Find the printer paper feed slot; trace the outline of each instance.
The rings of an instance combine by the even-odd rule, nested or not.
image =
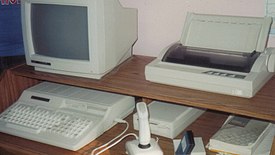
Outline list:
[[[175,63],[180,64],[196,66],[203,67],[219,69],[241,72],[249,73],[254,63],[260,54],[260,53],[255,51],[250,53],[234,53],[229,51],[221,50],[210,49],[191,47],[184,46],[180,43],[176,43],[169,48],[166,53],[162,59],[163,62]]]

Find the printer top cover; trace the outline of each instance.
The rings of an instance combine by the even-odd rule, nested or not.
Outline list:
[[[272,21],[272,17],[240,17],[232,16],[212,15],[208,15],[189,13],[187,16],[186,20],[180,41],[184,46],[212,49],[231,51],[243,53],[250,53],[254,51],[263,52],[265,49]]]

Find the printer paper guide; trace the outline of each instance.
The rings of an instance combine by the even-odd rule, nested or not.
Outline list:
[[[266,16],[269,16],[273,18],[273,23],[271,27],[270,33],[271,35],[275,35],[275,0],[266,0]]]

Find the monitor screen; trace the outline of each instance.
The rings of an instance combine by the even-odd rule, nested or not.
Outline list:
[[[88,32],[87,7],[81,6],[59,5],[49,4],[31,4],[31,26],[33,41],[33,45],[35,53],[40,55],[58,58],[72,59],[77,60],[89,60]]]

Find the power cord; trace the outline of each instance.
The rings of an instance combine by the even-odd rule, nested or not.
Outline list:
[[[115,122],[120,123],[125,123],[126,125],[126,129],[125,127],[124,131],[114,138],[108,142],[94,149],[91,153],[91,155],[98,155],[110,148],[119,143],[120,141],[129,136],[134,136],[137,140],[138,138],[138,136],[136,134],[132,133],[127,134],[122,137],[121,137],[128,129],[129,127],[129,123],[127,121],[120,119],[115,119]],[[100,151],[99,152],[95,154],[96,151],[102,148],[105,147],[105,148]],[[115,142],[112,144],[110,143]],[[120,137],[122,138],[118,139]],[[115,141],[116,140],[118,141]]]

